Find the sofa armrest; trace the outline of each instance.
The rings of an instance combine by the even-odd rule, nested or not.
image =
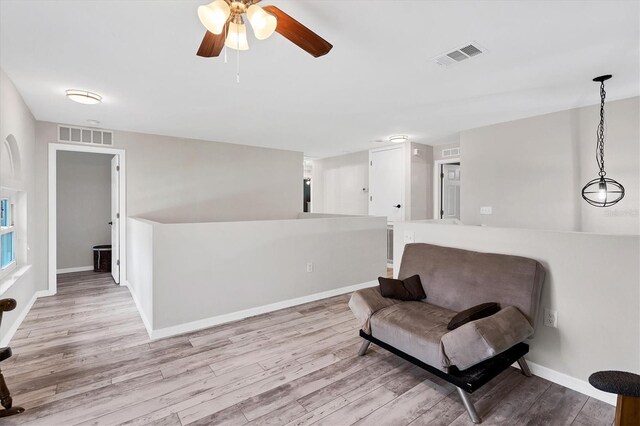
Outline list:
[[[443,335],[441,341],[442,358],[444,367],[456,366],[459,370],[463,370],[499,354],[530,337],[534,331],[526,317],[516,308],[512,306],[508,306],[491,316],[470,322]]]
[[[372,315],[384,308],[400,303],[401,301],[394,299],[383,297],[380,292],[379,287],[371,287],[354,292],[351,297],[348,305],[356,318],[361,323],[361,329],[371,335],[370,319]]]

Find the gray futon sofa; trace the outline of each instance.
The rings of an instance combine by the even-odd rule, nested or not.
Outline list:
[[[525,375],[531,376],[523,356],[528,352],[528,345],[523,342],[534,334],[545,271],[541,264],[533,259],[515,256],[477,252],[433,245],[418,243],[405,245],[398,278],[403,279],[418,274],[427,298],[421,301],[403,301],[383,297],[378,287],[359,290],[352,295],[349,306],[361,325],[360,335],[365,339],[359,353],[365,355],[368,345],[372,342],[406,359],[455,385],[472,420],[478,424],[481,420],[468,396],[517,361]],[[452,330],[447,329],[448,322],[460,312],[486,302],[499,303],[499,311],[489,316],[469,322]]]

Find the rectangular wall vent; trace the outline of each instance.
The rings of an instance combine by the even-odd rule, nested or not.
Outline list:
[[[487,50],[475,42],[469,42],[471,43],[466,43],[457,48],[437,56],[432,60],[440,65],[447,66],[453,65],[460,62],[487,52]]]
[[[66,142],[81,143],[97,145],[104,145],[113,146],[113,132],[106,130],[87,128],[58,125],[58,142]]]
[[[456,157],[460,155],[460,148],[458,147],[455,148],[445,149],[442,150],[442,156],[443,158]]]

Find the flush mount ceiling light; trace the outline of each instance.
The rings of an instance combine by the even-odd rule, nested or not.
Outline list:
[[[332,49],[332,45],[309,29],[276,7],[271,5],[263,7],[256,5],[261,0],[214,0],[213,2],[198,7],[198,17],[207,31],[196,55],[203,57],[218,57],[225,46],[239,51],[249,49],[246,27],[244,23],[243,14],[247,18],[257,39],[264,40],[277,32],[316,58],[325,55]]]
[[[388,140],[389,142],[394,143],[401,143],[405,142],[410,138],[406,135],[393,135],[388,138]]]
[[[604,158],[605,124],[604,106],[606,94],[604,86],[604,82],[612,77],[612,75],[605,75],[594,78],[593,81],[600,82],[600,95],[601,99],[600,110],[600,120],[597,131],[596,161],[599,169],[598,173],[599,177],[592,180],[587,183],[582,190],[582,196],[585,201],[591,205],[598,207],[608,207],[613,205],[620,201],[624,196],[625,190],[621,184],[614,180],[606,177]]]
[[[70,90],[66,90],[66,94],[67,98],[76,102],[83,104],[97,104],[102,102],[102,97],[98,94],[82,90],[72,89],[68,89]]]

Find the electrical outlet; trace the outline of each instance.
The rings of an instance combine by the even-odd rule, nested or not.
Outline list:
[[[404,231],[404,236],[403,234],[404,239],[404,243],[408,244],[409,243],[414,243],[415,241],[415,233],[412,231]]]
[[[306,271],[309,273],[313,272],[313,264],[312,262],[308,262],[306,266]]]
[[[546,308],[544,310],[544,314],[543,321],[544,325],[553,328],[557,328],[557,312]]]
[[[485,215],[491,215],[492,213],[492,207],[490,206],[483,206],[485,207],[480,207],[480,214]]]

